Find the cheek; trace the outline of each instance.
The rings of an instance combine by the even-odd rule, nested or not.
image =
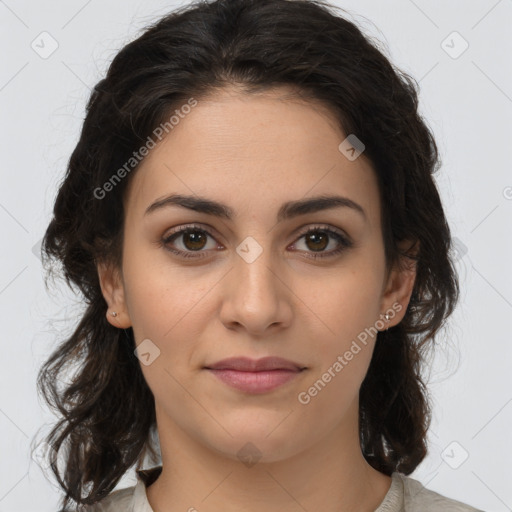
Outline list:
[[[303,413],[309,415],[313,419],[321,416],[326,424],[335,425],[357,398],[361,384],[365,377],[370,363],[377,333],[375,323],[378,318],[378,280],[372,278],[371,273],[362,275],[357,272],[350,272],[340,280],[339,284],[332,284],[326,288],[326,293],[313,295],[311,309],[317,312],[321,320],[316,331],[311,333],[314,340],[314,364],[297,397],[297,402],[304,406]]]
[[[305,301],[308,307],[304,311],[310,310],[308,316],[316,327],[309,333],[314,342],[314,359],[316,363],[310,377],[300,391],[304,392],[302,404],[316,402],[312,408],[323,414],[331,414],[323,408],[330,408],[329,404],[338,403],[341,408],[346,407],[356,398],[361,384],[366,374],[372,355],[378,328],[376,324],[380,314],[379,308],[382,277],[379,262],[359,254],[356,262],[334,272],[321,281],[316,293],[311,293],[311,285],[306,296],[306,285],[301,293],[309,299]],[[339,410],[333,414],[340,414]]]
[[[209,293],[218,281],[219,277],[207,273],[201,274],[195,269],[184,269],[168,263],[152,262],[146,257],[144,264],[139,264],[136,257],[129,257],[126,262],[125,271],[125,281],[126,299],[136,343],[139,354],[150,353],[149,359],[144,360],[144,355],[139,355],[142,371],[146,381],[158,400],[165,402],[170,396],[179,397],[183,391],[177,382],[185,382],[190,376],[191,368],[198,366],[197,355],[198,345],[208,328],[208,324],[215,313]],[[186,396],[181,397],[186,400]]]
[[[313,287],[305,282],[300,293],[300,297],[306,297],[304,301],[314,317],[320,322],[320,327],[326,335],[323,339],[329,340],[328,347],[334,342],[337,348],[342,348],[344,343],[355,337],[360,333],[374,326],[379,317],[380,297],[382,277],[378,269],[378,265],[362,264],[347,267],[337,271],[317,282],[317,286]],[[310,291],[314,289],[314,294]]]
[[[158,250],[144,251],[135,249],[130,252],[126,251],[126,257],[124,263],[125,286],[127,307],[137,340],[142,336],[147,337],[152,336],[164,343],[185,324],[190,325],[190,316],[197,316],[197,306],[205,303],[204,296],[214,287],[216,280],[211,274],[192,268],[187,269],[174,264],[171,259],[163,258]]]

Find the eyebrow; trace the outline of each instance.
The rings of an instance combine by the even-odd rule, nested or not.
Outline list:
[[[357,212],[366,220],[366,214],[364,209],[357,203],[346,197],[335,195],[323,195],[316,197],[300,200],[286,202],[280,208],[277,215],[278,222],[296,217],[302,215],[334,208],[347,207]],[[176,194],[171,194],[152,203],[145,211],[144,216],[163,208],[175,205],[198,212],[230,220],[235,216],[233,211],[230,207],[219,202],[195,195],[195,196]]]

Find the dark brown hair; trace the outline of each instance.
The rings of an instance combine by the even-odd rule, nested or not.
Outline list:
[[[326,106],[336,116],[345,134],[355,134],[365,145],[364,155],[370,160],[378,179],[387,268],[407,258],[416,263],[417,277],[404,319],[398,325],[379,333],[370,366],[360,391],[360,441],[363,455],[373,467],[389,476],[395,470],[409,475],[426,456],[426,434],[432,416],[422,374],[426,351],[454,308],[459,293],[456,273],[450,255],[451,236],[433,176],[440,164],[433,135],[418,112],[417,82],[393,66],[374,42],[332,6],[319,0],[217,0],[196,2],[164,16],[116,54],[104,79],[98,82],[89,99],[79,141],[72,154],[54,205],[53,217],[43,238],[42,255],[46,266],[56,259],[69,286],[79,289],[86,309],[73,334],[59,345],[40,370],[37,386],[47,402],[61,417],[45,440],[52,446],[50,466],[65,494],[61,505],[95,503],[108,494],[135,463],[139,469],[146,454],[157,455],[150,434],[155,428],[154,398],[144,378],[136,355],[132,329],[116,329],[105,320],[107,305],[101,293],[96,264],[101,260],[121,265],[124,192],[137,166],[102,198],[95,194],[132,156],[176,108],[192,97],[198,100],[228,85],[236,85],[249,94],[287,85],[300,96]],[[404,239],[419,242],[419,253],[401,252],[397,244]],[[62,472],[57,466],[55,455],[63,451],[65,462]],[[75,367],[72,380],[60,390],[66,372]]]

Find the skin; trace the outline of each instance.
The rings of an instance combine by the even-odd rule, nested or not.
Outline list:
[[[374,511],[388,492],[392,479],[369,466],[361,453],[358,434],[358,392],[368,368],[376,338],[371,337],[361,351],[305,406],[298,401],[298,393],[308,390],[366,328],[372,326],[395,304],[403,306],[383,328],[399,324],[405,313],[415,280],[415,269],[386,272],[377,181],[371,164],[364,154],[350,162],[337,147],[346,137],[328,110],[313,101],[292,100],[286,87],[251,96],[231,86],[201,100],[146,157],[129,184],[125,198],[125,220],[122,270],[100,262],[98,269],[103,294],[108,305],[107,320],[119,328],[133,327],[137,345],[148,338],[161,352],[148,366],[140,364],[145,378],[154,395],[163,466],[161,477],[147,489],[148,500],[155,512],[198,510],[202,512],[261,511]],[[308,368],[282,387],[262,395],[249,395],[229,387],[202,367],[230,356],[264,357],[272,354],[299,362]],[[334,208],[278,222],[275,216],[282,203],[324,194],[345,196],[362,205],[366,218],[350,208]],[[195,194],[227,204],[236,213],[232,221],[174,206],[143,215],[148,205],[170,193]],[[192,222],[211,234],[199,244],[179,235],[170,246],[190,253],[198,246],[206,258],[183,258],[170,253],[159,241],[172,230]],[[354,244],[337,255],[316,260],[309,258],[319,245],[326,254],[340,246],[334,238],[316,245],[302,234],[318,224],[347,234]],[[235,250],[250,235],[262,247],[262,254],[249,264]],[[261,459],[249,468],[236,454],[249,441],[255,446]]]

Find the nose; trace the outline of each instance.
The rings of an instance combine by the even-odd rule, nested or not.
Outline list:
[[[250,258],[250,251],[254,251],[253,245],[248,253],[242,251],[236,253],[233,259],[233,268],[228,273],[224,280],[223,287],[223,301],[220,314],[222,323],[229,329],[244,329],[253,336],[261,336],[267,334],[269,329],[282,329],[290,325],[293,313],[293,293],[290,285],[286,282],[289,275],[282,264],[272,255],[270,249],[263,250],[255,259]]]

